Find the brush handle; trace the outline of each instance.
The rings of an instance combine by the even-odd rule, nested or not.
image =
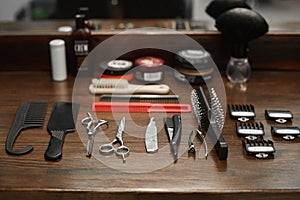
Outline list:
[[[132,91],[132,93],[148,93],[163,94],[167,94],[169,91],[169,86],[165,85],[166,84],[154,85],[140,85],[128,84],[128,90]]]
[[[112,94],[110,93],[119,94],[126,94],[141,93],[160,94],[165,94],[169,93],[170,87],[164,84],[154,85],[142,85],[128,84],[128,87],[126,88],[117,88],[119,87],[113,88],[107,88],[99,86],[100,87],[95,87],[92,83],[89,87],[89,91],[94,94]]]

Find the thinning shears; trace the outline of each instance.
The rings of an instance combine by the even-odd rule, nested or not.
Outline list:
[[[125,125],[125,118],[124,116],[121,120],[115,139],[111,142],[106,144],[101,145],[99,148],[99,152],[102,154],[107,155],[113,153],[114,153],[118,156],[122,157],[124,163],[126,161],[125,158],[126,157],[129,155],[130,150],[128,147],[124,146],[124,143],[122,137]]]

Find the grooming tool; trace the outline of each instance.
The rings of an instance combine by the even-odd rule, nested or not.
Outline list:
[[[220,160],[226,160],[228,155],[228,145],[225,140],[221,134],[223,127],[225,119],[224,112],[222,108],[217,95],[214,89],[215,88],[211,88],[209,94],[210,104],[201,86],[199,89],[193,89],[191,93],[191,97],[192,107],[195,115],[197,119],[200,130],[204,131],[208,134],[212,141],[216,141],[216,144],[214,146],[216,150]]]
[[[122,79],[108,79],[102,78],[100,79],[92,79],[92,83],[89,87],[89,91],[94,94],[112,94],[110,93],[119,94],[123,94],[142,93],[163,94],[167,94],[169,91],[169,86],[163,84],[153,85],[141,85],[131,84],[127,82],[129,81]]]
[[[262,158],[267,158],[269,155],[274,153],[275,151],[274,145],[272,141],[268,140],[244,140],[243,143],[244,148],[247,153],[247,154],[252,155],[256,157],[261,159]]]
[[[138,102],[157,103],[179,103],[180,101],[180,96],[178,95],[154,95],[150,94],[146,95],[127,95],[109,94],[102,94],[99,100],[101,102]]]
[[[86,150],[86,156],[89,157],[91,156],[93,147],[94,137],[96,133],[96,132],[101,126],[105,124],[108,126],[108,121],[104,120],[98,120],[94,119],[92,115],[88,112],[87,115],[89,116],[81,120],[82,125],[86,126],[88,136],[88,140]]]
[[[205,12],[213,18],[216,19],[219,15],[228,10],[235,8],[242,8],[251,9],[251,7],[243,0],[226,1],[214,0],[209,3],[209,4],[206,8]]]
[[[48,122],[47,131],[51,134],[51,138],[49,142],[48,147],[45,153],[44,154],[45,159],[50,161],[54,161],[60,159],[62,156],[62,149],[64,141],[65,135],[69,132],[74,132],[75,130],[75,122],[77,119],[77,117],[79,109],[79,104],[68,102],[56,102],[53,108],[50,118]]]
[[[229,105],[229,111],[231,118],[236,119],[239,121],[244,122],[246,122],[250,120],[250,119],[254,119],[256,115],[255,112],[254,106],[250,104],[243,104],[237,105],[239,104],[232,104],[234,105]]]
[[[5,146],[6,150],[7,153],[13,155],[22,155],[30,152],[34,148],[31,146],[27,146],[25,149],[21,150],[13,150],[13,146],[17,137],[18,137],[19,133],[24,129],[38,127],[42,127],[44,122],[45,115],[47,107],[47,103],[43,102],[23,102],[19,107],[15,115],[15,117],[11,127],[8,133]]]
[[[238,122],[240,123],[236,123],[236,127],[237,135],[241,137],[243,137],[249,140],[255,140],[264,136],[265,132],[264,131],[264,127],[262,123],[244,123]]]
[[[272,120],[273,120],[278,123],[282,124],[293,119],[293,115],[290,111],[286,110],[265,110],[265,115],[267,119]]]
[[[188,153],[191,154],[195,155],[196,152],[195,147],[193,142],[196,135],[198,135],[204,146],[205,152],[205,156],[207,160],[208,152],[207,144],[205,138],[205,137],[201,131],[197,130],[193,131],[192,130],[189,136],[188,142],[189,150],[188,148]],[[199,155],[200,157],[200,154]]]
[[[182,132],[182,126],[181,117],[178,115],[173,115],[172,118],[166,117],[164,119],[164,124],[167,134],[168,132],[169,143],[170,141],[171,153],[172,153],[174,157],[174,161],[176,161],[178,158],[178,150],[180,143]]]
[[[244,83],[248,81],[250,77],[251,73],[251,66],[248,60],[248,51],[249,53],[248,43],[252,40],[257,38],[267,33],[269,28],[269,26],[265,19],[258,13],[252,10],[244,8],[234,8],[226,11],[222,13],[217,17],[216,21],[215,26],[222,34],[231,44],[232,53],[230,59],[227,64],[226,71],[226,75],[230,82],[235,83]]]
[[[140,112],[144,113],[155,112],[178,113],[185,112],[191,112],[191,106],[188,104],[157,104],[138,102],[93,102],[92,106],[92,110],[96,112]]]
[[[122,157],[123,162],[126,162],[125,157],[129,156],[130,150],[127,146],[124,146],[124,143],[122,137],[125,125],[125,117],[123,117],[118,128],[115,139],[111,142],[106,144],[101,145],[99,148],[99,152],[102,154],[107,155],[113,153],[113,152],[118,156]],[[118,144],[118,145],[116,148],[115,145]]]
[[[145,137],[145,144],[147,153],[153,153],[158,151],[158,147],[157,130],[155,119],[156,118],[152,117],[147,127]]]
[[[271,126],[271,131],[274,135],[278,137],[282,137],[285,140],[294,140],[295,138],[300,136],[300,131],[299,127],[293,126]]]

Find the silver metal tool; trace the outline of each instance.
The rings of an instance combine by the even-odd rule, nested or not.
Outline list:
[[[145,141],[146,151],[149,153],[153,153],[158,151],[158,146],[157,133],[157,129],[155,119],[156,118],[152,117],[147,127],[145,137]]]
[[[107,155],[113,153],[113,152],[118,156],[122,157],[123,162],[127,161],[125,159],[129,154],[130,150],[128,147],[124,146],[124,143],[122,137],[125,125],[125,118],[124,116],[121,120],[117,133],[115,138],[112,142],[105,144],[101,145],[99,148],[99,152],[102,154]],[[114,145],[119,145],[117,146]]]
[[[81,120],[82,125],[86,126],[88,136],[88,140],[86,150],[86,156],[89,157],[90,157],[92,152],[94,140],[94,137],[96,133],[97,129],[101,128],[99,127],[105,124],[108,125],[108,121],[104,120],[98,120],[94,119],[92,115],[88,112],[87,115],[89,116]]]
[[[194,156],[196,152],[195,147],[193,142],[196,135],[198,135],[201,140],[203,145],[204,145],[205,154],[205,158],[207,159],[208,153],[208,149],[204,134],[199,130],[193,130],[195,131],[191,131],[188,142],[188,147],[189,145],[188,153],[190,154],[194,154]],[[199,154],[199,159],[200,157],[200,152]]]

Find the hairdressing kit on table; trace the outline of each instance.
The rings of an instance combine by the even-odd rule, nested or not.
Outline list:
[[[130,84],[129,80],[125,80],[121,77],[111,78],[101,78],[91,79],[91,83],[87,89],[91,95],[99,95],[99,100],[92,103],[91,108],[91,112],[102,113],[113,112],[158,113],[162,112],[167,113],[175,113],[170,117],[166,117],[162,118],[165,129],[170,145],[170,152],[174,159],[174,163],[180,157],[179,150],[179,146],[182,145],[182,132],[186,131],[183,126],[181,113],[190,113],[195,116],[198,126],[196,130],[189,130],[189,135],[186,148],[188,152],[188,156],[196,156],[195,138],[200,139],[204,151],[202,155],[208,157],[209,151],[207,139],[214,141],[214,145],[217,155],[220,160],[227,160],[228,154],[228,144],[222,135],[225,119],[225,115],[223,110],[217,92],[214,88],[206,88],[205,85],[198,86],[194,85],[194,89],[190,90],[190,103],[183,103],[179,95],[169,94],[169,86],[160,83],[163,79],[153,84],[149,80],[146,85]],[[265,132],[263,123],[254,121],[256,115],[254,106],[250,104],[234,104],[228,106],[229,114],[232,120],[236,120],[236,131],[237,135],[242,141],[242,146],[246,154],[258,158],[270,158],[275,151],[274,141],[264,139]],[[49,161],[55,161],[61,159],[64,140],[67,133],[74,132],[80,105],[76,103],[68,102],[56,102],[53,107],[52,112],[47,125],[47,130],[50,135],[50,140],[47,148],[44,154],[44,158]],[[8,134],[6,142],[6,153],[13,155],[21,155],[29,153],[33,148],[31,145],[22,150],[14,150],[13,147],[16,139],[22,130],[37,127],[42,127],[45,119],[45,115],[48,105],[46,102],[25,102],[20,105]],[[300,136],[300,129],[295,126],[282,126],[293,119],[293,114],[287,110],[265,110],[265,115],[267,120],[276,122],[278,125],[271,126],[271,132],[275,137],[279,137],[285,140],[293,140]],[[118,126],[115,137],[111,142],[102,144],[98,148],[101,155],[105,156],[110,154],[114,154],[122,159],[124,163],[134,148],[130,148],[130,142],[122,140],[126,123],[125,117],[122,117]],[[86,128],[87,135],[86,156],[91,157],[93,150],[94,139],[97,132],[105,127],[105,130],[110,129],[108,120],[98,119],[88,112],[86,117],[80,120],[81,124]],[[157,119],[151,117],[145,131],[145,152],[154,154],[159,151],[158,131],[156,124]],[[151,60],[155,57],[143,57],[149,60],[144,62],[150,66]],[[194,50],[186,52],[196,55],[202,54]],[[129,61],[115,60],[119,64]]]
[[[179,157],[179,147],[182,142],[181,137],[184,130],[181,113],[193,113],[199,127],[194,130],[190,130],[186,148],[189,155],[196,156],[195,137],[201,139],[206,159],[209,152],[207,138],[213,142],[219,160],[227,160],[228,154],[228,144],[222,134],[225,120],[225,116],[217,92],[214,88],[205,88],[205,83],[213,78],[214,69],[211,63],[210,54],[204,50],[180,50],[175,57],[174,76],[176,80],[194,85],[194,89],[192,89],[190,103],[182,103],[179,95],[170,94],[170,87],[162,83],[164,79],[164,67],[165,61],[161,58],[149,56],[137,58],[134,62],[126,60],[114,60],[100,64],[99,70],[103,72],[97,78],[93,78],[87,90],[93,95],[100,95],[99,100],[91,104],[91,111],[104,113],[113,112],[123,112],[148,113],[153,112],[174,113],[173,117],[163,117],[163,122],[170,145],[170,150],[175,162]],[[248,48],[246,43],[268,32],[268,25],[264,19],[247,5],[238,1],[212,1],[205,11],[216,20],[216,28],[228,39],[232,42],[232,56],[227,66],[226,74],[229,80],[234,83],[242,83],[247,81],[250,76],[250,67],[247,56]],[[256,115],[254,106],[250,104],[236,104],[227,106],[232,120],[236,120],[236,134],[242,141],[242,146],[246,154],[261,159],[271,158],[275,151],[274,141],[264,139],[265,133],[263,122],[254,122]],[[55,102],[48,122],[47,129],[51,137],[47,148],[44,154],[45,160],[54,161],[62,159],[62,152],[65,135],[70,132],[74,132],[80,105],[72,102]],[[14,150],[13,147],[16,139],[22,130],[37,127],[43,127],[47,106],[47,102],[24,102],[19,107],[7,136],[5,148],[7,153],[13,155],[25,155],[34,149],[31,145],[22,150]],[[282,125],[293,120],[293,114],[288,110],[265,110],[266,119],[278,124],[271,127],[271,133],[276,137],[291,141],[300,136],[300,129],[296,126],[286,126]],[[123,137],[126,121],[125,117],[121,117],[115,137],[111,142],[102,144],[98,147],[99,153],[105,156],[113,153],[125,162],[131,151],[129,141],[123,141]],[[86,117],[81,120],[81,124],[86,128],[87,135],[86,156],[91,157],[93,150],[94,139],[98,131],[104,126],[109,129],[109,121],[101,119],[96,119],[89,111]],[[145,148],[147,153],[155,153],[159,151],[158,139],[157,120],[152,116],[145,131]],[[237,70],[236,65],[241,65],[245,68],[240,71]]]

